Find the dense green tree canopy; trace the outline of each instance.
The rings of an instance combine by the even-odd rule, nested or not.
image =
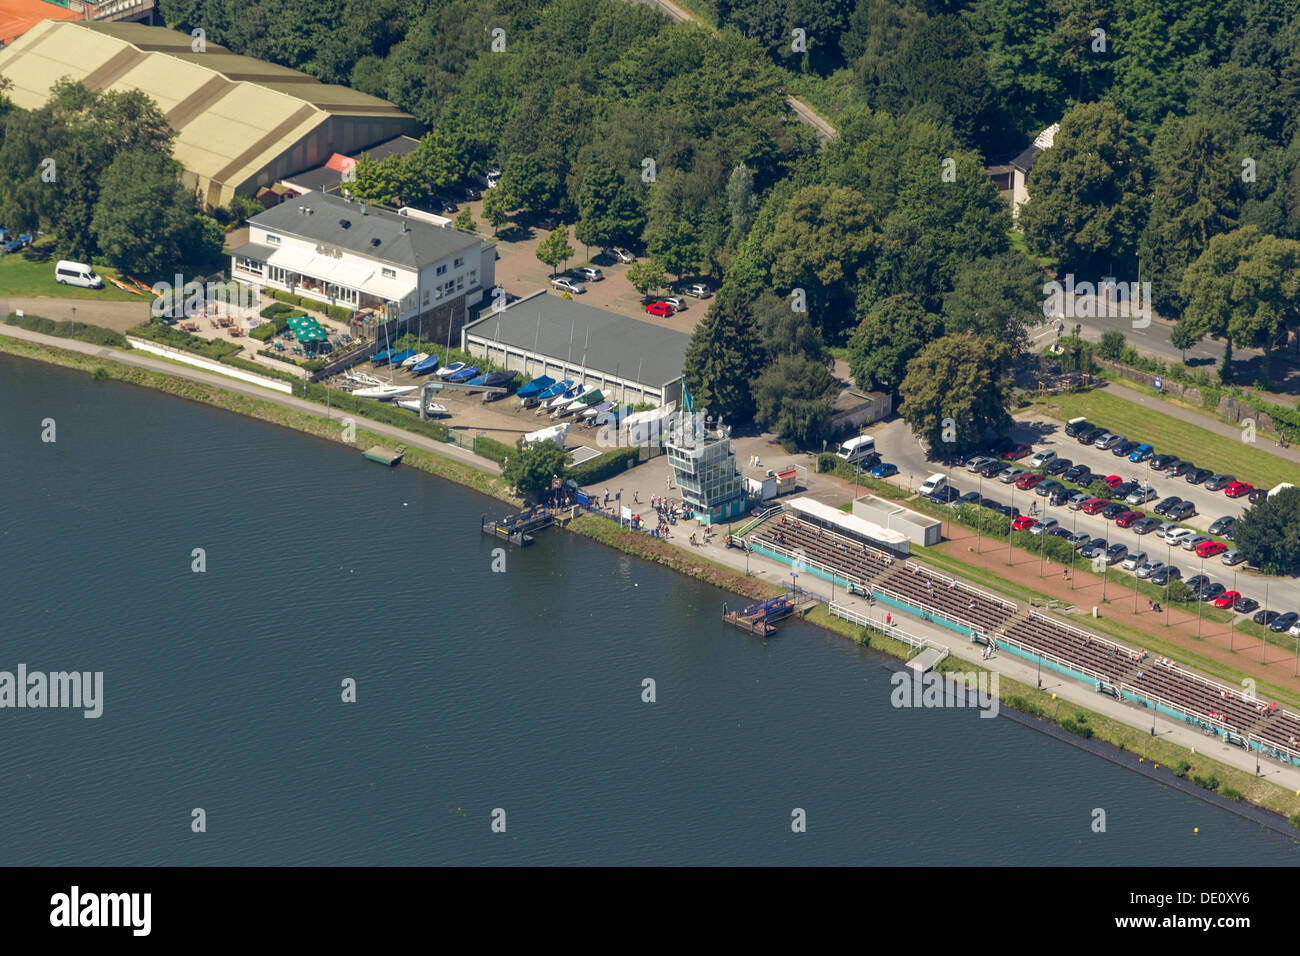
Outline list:
[[[989,432],[1001,434],[1010,426],[1010,387],[1007,375],[1011,367],[1012,351],[1006,344],[978,337],[946,336],[929,343],[910,363],[900,390],[902,398],[898,411],[914,433],[928,444],[933,456],[976,448]],[[950,443],[943,441],[946,419],[953,423],[955,440]]]
[[[751,386],[764,361],[763,349],[749,308],[731,295],[719,295],[714,300],[692,335],[685,357],[684,378],[698,408],[728,422],[747,421],[752,417],[754,409]]]
[[[1294,570],[1300,561],[1300,488],[1291,488],[1252,504],[1234,526],[1234,544],[1250,564],[1267,574],[1283,574]]]

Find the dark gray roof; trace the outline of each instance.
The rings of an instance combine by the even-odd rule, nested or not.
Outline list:
[[[419,146],[419,140],[409,136],[401,135],[365,149],[355,151],[353,155],[358,156],[366,153],[373,161],[380,161],[391,156],[402,156],[408,154]]]
[[[276,250],[276,246],[249,242],[228,251],[231,256],[242,256],[265,262]]]
[[[459,253],[477,253],[483,240],[449,227],[445,228],[401,215],[390,209],[353,202],[332,194],[313,192],[284,202],[252,217],[249,222],[271,231],[341,248],[372,258],[419,269]],[[305,214],[301,209],[310,209],[312,214]],[[404,223],[409,231],[403,232]]]
[[[498,342],[532,352],[535,344],[538,353],[578,366],[584,363],[588,369],[657,387],[673,381],[681,375],[689,336],[633,317],[566,299],[557,294],[542,292],[515,302],[500,312],[493,312],[465,327],[467,335]]]
[[[1036,155],[1043,151],[1038,147],[1032,144],[1010,161],[1010,165],[1024,172],[1029,172],[1032,168]]]
[[[283,181],[305,189],[323,192],[334,189],[342,184],[342,173],[328,166],[320,166],[306,171],[285,177]]]

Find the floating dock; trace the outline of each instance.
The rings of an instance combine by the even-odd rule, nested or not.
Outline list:
[[[532,533],[550,526],[554,523],[555,517],[550,508],[539,506],[496,520],[488,520],[485,516],[481,517],[481,532],[523,547],[532,544],[534,540]]]
[[[747,631],[762,636],[770,635],[776,631],[775,623],[785,619],[797,611],[793,594],[788,593],[750,606],[740,611],[732,611],[724,607],[723,621]]]
[[[362,453],[366,459],[390,466],[395,466],[402,458],[406,449],[406,445],[400,445],[395,449],[391,449],[384,446],[375,445]]]

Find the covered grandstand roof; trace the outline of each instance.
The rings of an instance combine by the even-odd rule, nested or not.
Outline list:
[[[21,108],[34,109],[43,106],[53,84],[66,76],[93,90],[140,90],[155,100],[177,134],[173,155],[184,167],[207,181],[238,185],[244,183],[333,116],[371,122],[380,135],[383,122],[416,125],[414,119],[387,101],[348,88],[324,84],[304,73],[236,54],[212,43],[195,53],[191,35],[135,23],[110,22],[44,21],[0,52],[0,74],[12,80],[11,100]]]
[[[908,536],[897,531],[891,530],[808,497],[802,496],[786,500],[785,507],[850,533],[855,536],[883,543],[895,548],[904,547],[911,542]]]

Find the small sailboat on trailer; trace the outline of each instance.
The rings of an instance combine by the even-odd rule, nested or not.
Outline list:
[[[439,362],[438,356],[434,355],[429,355],[414,364],[411,370],[413,375],[423,375],[432,372],[438,368]]]
[[[418,353],[414,354],[402,361],[401,367],[409,369],[424,361],[429,358],[428,353]]]
[[[555,380],[548,376],[542,375],[519,388],[516,394],[520,399],[522,406],[527,407],[530,399],[535,400],[540,393],[555,383]]]
[[[403,386],[390,384],[368,387],[357,390],[351,393],[355,397],[375,399],[382,401],[390,400],[398,395],[406,394],[419,388],[418,385]]]

